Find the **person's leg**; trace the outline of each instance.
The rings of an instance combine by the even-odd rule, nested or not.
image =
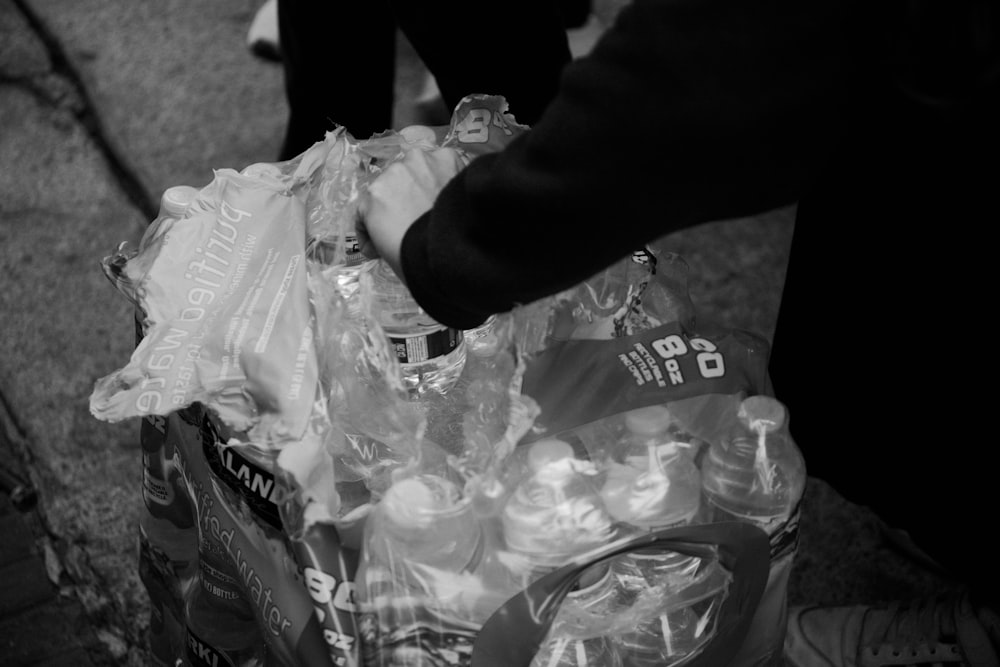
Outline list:
[[[827,196],[800,204],[771,362],[771,375],[776,395],[789,407],[791,431],[803,451],[809,475],[826,480],[848,500],[869,507],[892,528],[905,530],[919,547],[952,574],[982,594],[1000,602],[1000,577],[995,576],[995,556],[982,541],[993,519],[995,471],[988,454],[992,419],[988,359],[975,332],[982,330],[987,276],[981,242],[974,239],[975,220],[997,219],[985,174],[966,164],[945,139],[912,132],[923,139],[907,149],[904,135],[892,144],[889,132],[878,134],[891,158],[865,150],[863,141],[837,168],[841,174],[828,180]]]
[[[395,77],[396,26],[385,0],[344,1],[340,0],[278,0],[279,30],[289,116],[286,134],[279,158],[284,161],[299,154],[337,126],[344,126],[355,138],[364,139],[391,128]]]
[[[431,0],[419,3],[405,0],[391,2],[398,24],[435,78],[446,105],[452,110],[464,96],[478,93],[504,96],[510,111],[518,121],[529,125],[535,123],[556,92],[561,71],[571,58],[562,16],[555,2],[535,0],[518,0],[506,3],[502,7],[489,3],[469,3],[456,0]]]
[[[980,221],[999,219],[1000,203],[994,195],[998,168],[981,159],[1000,150],[996,121],[1000,92],[997,87],[978,104],[919,104],[898,89],[872,93],[834,162],[800,204],[770,368],[775,394],[789,405],[790,430],[803,451],[809,475],[825,480],[850,501],[870,508],[892,529],[901,530],[949,576],[946,589],[967,591],[962,597],[899,601],[872,600],[859,606],[803,607],[790,610],[786,659],[789,665],[854,664],[862,656],[889,655],[905,648],[913,663],[934,662],[946,654],[967,664],[998,664],[1000,653],[1000,583],[989,538],[995,521],[996,469],[992,454],[994,362],[987,340],[993,248],[979,233]]]

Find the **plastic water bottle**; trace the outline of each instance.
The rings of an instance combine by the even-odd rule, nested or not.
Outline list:
[[[422,401],[428,420],[426,437],[447,452],[460,458],[464,473],[473,474],[482,472],[496,444],[505,432],[509,404],[508,387],[514,368],[513,355],[501,346],[496,335],[489,333],[466,344],[466,358],[457,381],[447,391],[447,395],[425,394]]]
[[[608,511],[616,520],[644,530],[655,530],[691,523],[699,512],[701,501],[701,476],[692,459],[684,453],[687,444],[674,439],[670,431],[673,420],[669,410],[665,406],[656,405],[629,411],[624,417],[626,432],[616,445],[602,492],[603,499]]]
[[[433,593],[436,585],[451,583],[440,579],[459,573],[472,571],[476,566],[481,546],[480,529],[469,502],[456,484],[446,478],[430,474],[421,474],[400,480],[390,486],[375,510],[377,523],[370,532],[366,545],[370,559],[391,571],[394,580],[413,590]]]
[[[501,516],[504,535],[508,549],[522,559],[515,567],[518,575],[529,580],[565,563],[572,556],[607,543],[613,536],[612,522],[597,491],[591,482],[593,464],[576,458],[572,446],[563,440],[547,439],[530,444],[527,453],[526,478],[517,486],[504,506]]]
[[[707,637],[697,612],[689,605],[677,605],[675,599],[686,587],[690,586],[701,563],[700,559],[677,554],[654,551],[639,551],[616,559],[613,564],[613,570],[622,588],[634,598],[648,595],[653,590],[664,603],[634,625],[611,639],[626,665],[638,667],[656,667],[675,663],[698,649]]]
[[[735,520],[749,522],[763,528],[771,538],[771,567],[767,586],[737,660],[752,664],[780,664],[787,617],[787,586],[791,565],[797,546],[799,507],[806,483],[806,471],[803,457],[789,433],[787,409],[778,400],[764,396],[753,396],[741,402],[733,432],[711,446],[702,464],[703,490],[712,511],[711,518],[716,521]]]
[[[419,395],[429,390],[445,393],[458,379],[465,361],[466,349],[463,331],[442,325],[430,318],[416,302],[407,288],[384,261],[378,259],[369,265],[372,289],[373,312],[389,339],[399,361],[405,385]]]
[[[213,542],[209,536],[203,536],[199,544],[199,565],[197,578],[189,593],[186,606],[187,644],[184,660],[185,667],[218,667],[222,665],[237,667],[257,667],[265,664],[266,648],[250,602],[245,598],[239,586],[238,577],[222,546]]]
[[[652,531],[693,523],[698,517],[701,504],[701,474],[686,450],[688,443],[676,439],[673,416],[665,406],[655,405],[633,410],[624,415],[625,434],[616,444],[602,493],[606,507],[613,517],[634,529]],[[688,606],[659,611],[614,639],[629,664],[644,665],[670,664],[691,652],[697,645],[698,617]],[[699,559],[672,553],[644,551],[625,555],[615,560],[614,570],[625,589],[638,596],[651,587],[657,587],[667,595],[675,593],[690,584],[699,564]]]
[[[561,606],[547,641],[540,649],[532,663],[532,667],[587,667],[616,666],[621,664],[618,653],[607,635],[608,624],[624,607],[623,593],[608,563],[604,562],[590,568],[583,573],[576,589],[568,593]]]
[[[463,392],[458,398],[461,403],[463,444],[467,453],[476,454],[472,458],[485,460],[479,462],[484,465],[495,445],[505,433],[509,407],[508,385],[513,372],[514,362],[513,356],[506,350],[501,348],[499,340],[493,333],[487,333],[469,343],[465,368],[455,389]]]
[[[365,530],[364,558],[356,580],[363,583],[360,593],[366,605],[378,609],[379,623],[383,631],[363,635],[364,664],[458,665],[468,663],[458,658],[471,653],[474,634],[470,630],[470,614],[482,585],[478,571],[483,552],[483,535],[469,501],[452,481],[433,474],[421,474],[397,481],[391,486],[368,518]]]
[[[197,435],[209,469],[215,498],[200,507],[197,575],[186,600],[187,645],[185,654],[188,666],[231,665],[238,667],[255,667],[266,664],[267,650],[254,605],[247,595],[229,547],[211,527],[211,506],[220,501],[238,512],[265,535],[274,535],[280,522],[274,498],[277,492],[272,471],[275,452],[261,450],[249,444],[236,445],[233,432],[224,424],[202,413]]]
[[[466,364],[461,375],[461,384],[467,386],[478,381],[483,382],[494,382],[503,381],[509,377],[514,369],[514,359],[510,352],[502,348],[500,339],[491,331],[478,336],[467,343],[467,355]]]

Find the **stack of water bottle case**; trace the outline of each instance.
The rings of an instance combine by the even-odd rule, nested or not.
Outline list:
[[[439,132],[418,128],[357,141],[339,129],[292,161],[219,171],[207,187],[171,187],[137,249],[125,244],[104,261],[105,273],[136,304],[138,345],[128,365],[98,382],[91,400],[93,415],[106,421],[142,416],[143,492],[139,566],[151,603],[149,644],[155,665],[598,666],[780,664],[788,576],[796,545],[797,517],[806,474],[783,404],[768,395],[766,340],[698,318],[688,297],[684,261],[656,247],[646,247],[573,289],[494,317],[474,331],[456,331],[430,320],[386,264],[361,258],[351,236],[359,193],[409,143],[453,146],[468,158],[497,148],[523,131],[496,96],[471,96],[456,108],[451,126]]]

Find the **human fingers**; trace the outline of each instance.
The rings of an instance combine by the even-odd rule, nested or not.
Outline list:
[[[450,129],[450,126],[439,126],[411,125],[400,130],[399,133],[409,144],[417,144],[429,148],[440,147],[444,142]]]
[[[363,254],[369,258],[382,257],[397,269],[402,238],[413,223],[431,208],[439,192],[460,170],[463,164],[457,152],[449,148],[420,149],[411,148],[398,160],[388,165],[370,185],[359,207],[359,219],[356,223]]]

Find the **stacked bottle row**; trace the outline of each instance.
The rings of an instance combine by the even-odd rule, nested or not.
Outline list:
[[[741,401],[732,431],[716,442],[699,447],[697,440],[683,433],[668,406],[650,406],[624,414],[622,435],[605,449],[607,456],[599,459],[569,435],[518,447],[492,495],[465,496],[457,481],[433,474],[414,475],[391,486],[379,506],[365,546],[367,563],[389,580],[381,591],[396,599],[422,600],[439,622],[450,613],[482,622],[493,610],[488,595],[468,603],[454,589],[494,591],[501,600],[574,557],[621,537],[700,522],[743,521],[762,527],[772,538],[772,576],[742,655],[755,665],[780,661],[788,567],[795,550],[796,511],[806,482],[803,460],[788,432],[785,406],[770,397],[754,396]],[[687,657],[711,636],[712,600],[686,600],[685,593],[713,564],[674,553],[632,553],[593,568],[563,604],[549,641],[536,659],[536,665],[670,665]],[[429,664],[466,664],[454,650],[461,633],[453,622],[451,632],[438,633],[450,651],[420,643]],[[396,665],[393,655],[415,651],[395,635],[372,649],[378,665]],[[617,616],[636,621],[608,632]]]

